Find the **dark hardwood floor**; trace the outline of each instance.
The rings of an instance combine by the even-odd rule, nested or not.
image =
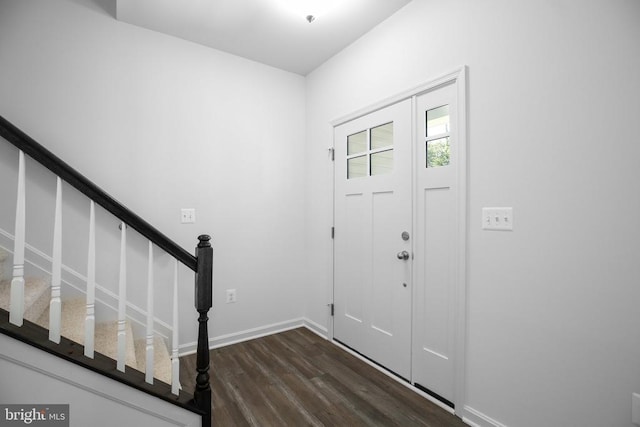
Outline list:
[[[212,424],[218,426],[432,426],[466,426],[462,421],[372,367],[304,328],[293,330],[217,349],[211,351],[211,384],[213,392]],[[186,391],[194,390],[195,355],[181,357],[181,384]]]

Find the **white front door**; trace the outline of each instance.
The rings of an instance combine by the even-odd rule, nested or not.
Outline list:
[[[464,70],[431,83],[385,108],[373,107],[371,113],[341,122],[334,129],[335,167],[334,314],[334,338],[409,381],[424,391],[450,405],[463,404],[466,275],[466,192],[465,75]]]
[[[335,217],[334,338],[407,380],[411,380],[411,305],[412,301],[411,272],[412,244],[411,240],[412,210],[411,125],[412,100],[408,99],[335,127],[334,132],[335,156]]]

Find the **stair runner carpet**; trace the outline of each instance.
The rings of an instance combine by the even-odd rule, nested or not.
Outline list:
[[[49,325],[49,318],[50,286],[47,280],[41,278],[25,277],[25,318],[47,329]],[[86,301],[81,298],[63,300],[62,309],[62,322],[61,335],[80,344],[84,344],[84,328],[86,308]],[[117,321],[97,323],[95,327],[95,350],[113,359],[117,359]],[[134,340],[133,331],[127,320],[126,328],[127,344],[126,365],[137,370],[144,372],[146,364],[146,338]],[[154,339],[154,378],[169,384],[171,383],[171,362],[169,352],[163,338],[156,335]],[[5,263],[11,256],[0,247],[0,307],[8,311],[10,303],[10,279],[5,276]]]

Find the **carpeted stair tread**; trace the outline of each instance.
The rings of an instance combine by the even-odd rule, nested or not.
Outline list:
[[[49,282],[43,279],[27,277],[25,281],[25,318],[47,329],[49,325],[49,307],[51,294]],[[86,302],[84,298],[77,298],[62,302],[61,335],[80,344],[84,344],[84,329],[86,313]],[[117,356],[117,321],[96,323],[95,338],[95,350],[100,353],[115,360]],[[134,341],[133,332],[130,324],[127,320],[126,328],[127,346],[126,365],[140,371],[144,372],[146,364],[146,340],[142,338]],[[171,358],[164,339],[159,336],[154,336],[154,376],[159,380],[171,384]],[[9,311],[11,281],[10,277],[4,276],[10,272],[5,268],[9,253],[0,247],[0,308]]]
[[[0,248],[0,282],[4,280],[5,278],[5,262],[8,257],[8,252],[6,251],[2,248]]]
[[[82,298],[63,301],[62,310],[62,325],[61,335],[73,341],[84,344],[84,329],[86,313],[86,301]],[[115,360],[117,359],[117,321],[97,323],[95,327],[95,351],[103,354]],[[134,344],[133,333],[130,323],[127,320],[126,327],[126,333],[127,347],[125,364],[137,370],[136,356]],[[47,307],[36,323],[48,330],[49,324],[49,308]]]
[[[86,302],[83,298],[70,299],[72,300],[63,301],[62,305],[61,328],[61,335],[71,340],[81,344],[84,344],[84,325],[86,314]],[[49,328],[49,309],[47,308],[39,318],[36,323],[47,329]]]
[[[43,312],[48,307],[49,297],[49,284],[46,280],[39,278],[33,278],[29,277],[25,279],[24,302],[24,318],[31,321],[36,322]],[[11,280],[5,280],[0,283],[0,308],[10,311],[10,300]]]
[[[49,325],[49,308],[51,292],[48,281],[37,278],[25,278],[25,318],[47,329]],[[86,313],[86,302],[83,297],[64,301],[62,306],[61,335],[80,344],[84,344],[84,328]],[[96,324],[95,339],[95,350],[113,359],[117,358],[117,321]],[[146,342],[145,338],[134,340],[131,324],[127,322],[126,330],[127,346],[126,365],[144,373],[146,364]],[[169,351],[162,337],[154,336],[154,378],[169,384],[171,383],[171,360]],[[9,253],[0,247],[0,307],[9,311],[11,278],[4,275],[10,273],[10,269],[6,267],[6,260],[10,258]]]
[[[9,311],[10,299],[10,281],[6,280],[2,280],[1,282],[0,280],[0,308]]]
[[[154,339],[154,376],[155,378],[168,384],[171,384],[171,360],[168,348],[163,338],[155,334]],[[138,370],[144,373],[146,368],[146,338],[142,338],[135,340],[135,347],[138,366]]]
[[[117,341],[118,325],[116,320],[112,322],[107,322],[96,325],[95,338],[95,347],[97,351],[117,361]],[[126,322],[126,357],[125,364],[137,370],[137,364],[135,352],[134,342],[132,334],[132,330],[129,322]]]

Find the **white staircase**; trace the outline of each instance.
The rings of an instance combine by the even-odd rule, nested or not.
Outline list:
[[[211,426],[211,391],[209,380],[208,313],[213,303],[213,251],[210,235],[199,234],[195,254],[190,253],[0,115],[0,147],[7,142],[10,154],[0,156],[3,172],[16,173],[16,180],[0,180],[2,197],[16,198],[13,229],[11,215],[1,217],[0,246],[0,332],[49,353],[201,415],[204,427]],[[180,281],[195,273],[195,310],[197,314],[197,384],[192,393],[181,391],[179,380],[179,311]],[[75,230],[63,236],[64,224],[84,221],[88,213],[86,259],[82,254],[84,243]],[[96,275],[97,266],[107,275],[112,289],[99,286]],[[54,209],[40,209],[39,202],[54,196]],[[27,230],[37,230],[38,238],[27,242]],[[36,240],[41,245],[51,237],[51,246],[43,247],[31,246]],[[68,262],[86,272],[86,277],[62,262]],[[28,276],[40,269],[45,279]],[[46,225],[51,219],[53,223],[50,236]],[[51,193],[53,186],[51,172],[55,180],[55,193]],[[114,244],[118,239],[120,243],[119,254]],[[145,242],[149,252],[145,257],[143,246]],[[154,312],[154,302],[160,303],[158,310]],[[112,228],[119,222],[119,233]],[[171,344],[170,352],[165,339]],[[32,187],[31,181],[40,183]]]
[[[51,285],[46,279],[26,276],[25,281],[25,307],[24,318],[46,329],[49,327],[49,304],[51,296]],[[76,298],[62,301],[61,335],[80,344],[84,345],[85,333],[86,300],[82,298]],[[117,345],[118,325],[116,320],[107,322],[97,322],[95,329],[95,351],[115,360],[117,359]],[[146,360],[146,337],[135,338],[130,322],[126,321],[126,365],[141,372],[145,372]],[[154,346],[154,378],[171,385],[171,360],[167,346],[163,338],[156,335],[153,342]],[[5,275],[7,268],[7,262],[11,260],[11,255],[0,247],[0,308],[9,311],[11,282]]]

